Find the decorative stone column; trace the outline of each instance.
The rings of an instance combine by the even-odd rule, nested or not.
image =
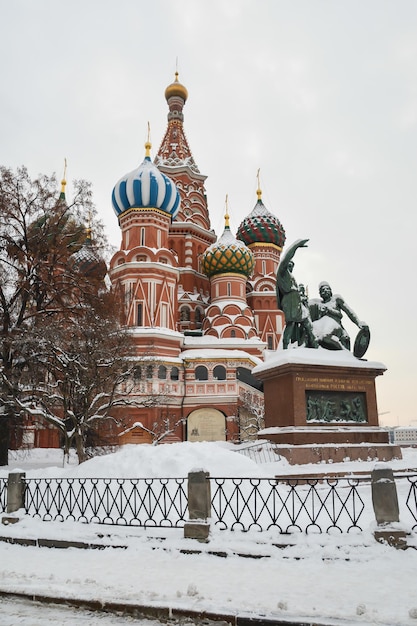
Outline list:
[[[376,520],[378,527],[374,534],[376,540],[381,543],[385,542],[392,546],[402,549],[406,547],[406,532],[392,525],[399,523],[399,509],[397,491],[392,469],[382,464],[377,464],[371,475],[372,499]]]
[[[7,495],[7,506],[6,510],[7,514],[12,514],[25,507],[25,483],[24,481],[26,476],[25,472],[12,472],[8,474]],[[2,516],[2,523],[6,525],[18,522],[19,518],[13,515]]]
[[[189,519],[184,526],[184,537],[196,539],[202,542],[207,542],[210,531],[210,524],[208,520],[211,516],[211,489],[209,477],[209,473],[204,471],[188,473],[188,501]]]

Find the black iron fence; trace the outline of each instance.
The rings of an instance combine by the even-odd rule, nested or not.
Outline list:
[[[361,478],[341,478],[320,480],[316,478],[298,479],[289,479],[284,482],[275,479],[251,478],[211,478],[214,489],[212,501],[212,518],[214,523],[223,529],[256,530],[263,531],[275,528],[279,533],[302,532],[329,532],[333,529],[342,532],[349,532],[353,529],[363,530],[359,523],[365,508],[365,501],[360,492]]]
[[[7,508],[7,492],[8,478],[0,478],[0,512],[5,512]]]
[[[341,533],[360,532],[375,521],[370,476],[350,478],[311,477],[301,478],[229,478],[207,477],[207,489],[210,485],[211,523],[220,529],[248,531],[253,530],[263,531],[274,530],[281,534],[299,532],[308,533],[337,532]],[[22,506],[27,514],[41,519],[61,521],[70,520],[92,523],[149,527],[183,528],[189,519],[188,500],[189,478],[26,478],[22,475]],[[401,521],[417,531],[417,473],[395,475]],[[8,479],[3,477],[0,481],[0,511],[7,511]]]
[[[34,478],[25,480],[25,509],[27,514],[40,518],[45,521],[52,520],[58,521],[71,520],[89,523],[162,527],[182,527],[187,518],[186,478],[140,478],[128,479],[104,478]]]
[[[409,487],[406,491],[406,496],[405,503],[412,520],[412,530],[417,531],[417,475],[409,474],[405,476],[404,475],[403,480],[407,480]],[[403,509],[400,505],[400,511]]]

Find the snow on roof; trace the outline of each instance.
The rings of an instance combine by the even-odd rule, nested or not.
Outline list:
[[[361,368],[373,368],[383,370],[387,369],[383,363],[358,359],[350,352],[346,350],[334,351],[318,347],[317,349],[311,348],[298,347],[285,350],[280,348],[275,352],[268,352],[266,361],[254,369],[254,373],[265,371],[281,365],[292,363],[297,364],[339,366]]]
[[[168,336],[172,336],[177,338],[181,338],[182,334],[180,332],[164,327],[157,326],[153,327],[149,326],[136,326],[132,327],[125,328],[129,334],[136,335],[141,335],[158,334],[158,336],[164,335]]]
[[[253,364],[261,364],[262,360],[242,350],[214,349],[207,348],[205,349],[189,349],[182,352],[181,357],[186,360],[222,359],[250,360]]]
[[[199,347],[210,346],[222,348],[226,343],[231,346],[245,346],[249,345],[254,346],[259,349],[262,349],[266,344],[258,337],[253,337],[249,339],[237,338],[223,338],[219,339],[218,337],[209,335],[204,335],[202,336],[185,336],[183,345],[196,348]]]

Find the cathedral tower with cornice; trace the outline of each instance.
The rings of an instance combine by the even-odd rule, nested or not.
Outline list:
[[[264,206],[259,188],[256,207],[241,224],[235,238],[230,229],[226,203],[225,229],[219,240],[211,227],[205,187],[206,176],[200,173],[185,134],[183,109],[188,98],[187,89],[180,83],[176,72],[174,81],[164,90],[168,108],[168,125],[156,157],[152,162],[150,141],[145,144],[145,157],[142,163],[120,179],[113,188],[112,201],[121,232],[121,247],[111,258],[109,274],[112,285],[121,295],[121,316],[133,339],[135,348],[133,390],[137,405],[121,415],[126,431],[113,433],[115,439],[124,442],[150,442],[152,429],[168,428],[167,439],[192,441],[238,439],[241,435],[242,398],[252,398],[258,408],[262,398],[260,386],[250,371],[263,360],[266,351],[277,347],[283,323],[283,313],[278,310],[275,295],[275,275],[285,237],[281,223]]]

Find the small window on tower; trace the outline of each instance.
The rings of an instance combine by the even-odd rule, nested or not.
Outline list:
[[[268,335],[267,338],[267,342],[268,350],[273,350],[273,337],[272,335]]]
[[[141,230],[140,240],[141,244],[140,245],[144,246],[145,244],[145,228],[142,227]]]
[[[138,303],[137,306],[137,326],[143,326],[143,305],[142,303]]]

